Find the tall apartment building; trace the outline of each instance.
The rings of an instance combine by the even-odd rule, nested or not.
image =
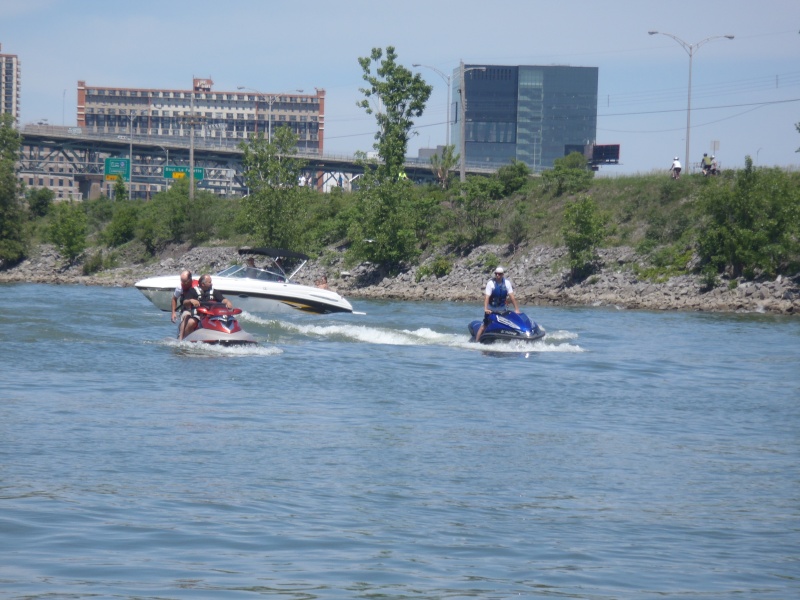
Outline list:
[[[2,53],[2,45],[0,45],[0,113],[12,114],[17,124],[20,118],[20,82],[21,78],[20,63],[17,55],[5,54]]]
[[[298,138],[298,150],[303,153],[322,154],[324,145],[324,108],[325,90],[317,89],[314,94],[304,94],[299,91],[276,93],[264,93],[248,89],[232,91],[212,91],[213,81],[195,77],[191,90],[140,89],[91,86],[82,81],[78,82],[77,124],[88,133],[127,134],[132,131],[135,136],[162,136],[181,137],[189,135],[191,124],[195,126],[195,135],[210,141],[242,140],[257,132],[269,136],[270,127],[273,134],[279,126],[288,125]]]
[[[514,159],[525,163],[534,171],[552,167],[555,159],[595,142],[597,123],[598,67],[540,66],[507,66],[470,64],[464,66],[465,112],[464,126],[466,143],[465,164],[499,167],[508,164]],[[451,137],[458,153],[461,148],[461,108],[459,91],[462,87],[460,66],[454,70],[451,79],[455,113],[451,119]]]

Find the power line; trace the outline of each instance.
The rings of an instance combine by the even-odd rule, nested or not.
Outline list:
[[[800,101],[800,97],[794,99],[780,100],[764,102],[750,103],[727,105],[721,105],[696,108],[692,107],[692,111],[709,110],[713,110],[729,108],[738,108],[750,106],[758,107],[785,103],[796,102]],[[602,117],[629,116],[651,114],[660,114],[678,112],[686,112],[685,108],[680,109],[669,109],[649,111],[645,111],[621,113],[598,114],[598,118]]]
[[[684,127],[655,130],[643,130],[639,129],[635,130],[619,130],[602,128],[598,127],[598,131],[602,131],[616,133],[644,133],[648,134],[653,133],[661,133],[677,131],[684,131]],[[740,116],[759,109],[767,105],[768,104],[759,104],[739,113],[704,123],[693,125],[693,128],[698,128],[739,117]]]

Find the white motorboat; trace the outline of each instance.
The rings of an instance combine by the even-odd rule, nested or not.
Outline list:
[[[303,254],[283,249],[265,248],[240,248],[239,254],[245,256],[265,256],[269,262],[263,268],[242,264],[233,265],[213,275],[213,288],[221,292],[237,307],[247,312],[272,314],[296,310],[316,314],[325,314],[341,312],[352,313],[354,308],[346,299],[334,291],[297,283],[291,280],[310,258]],[[135,286],[160,310],[170,311],[172,294],[180,282],[180,276],[177,274],[147,278],[136,282]],[[292,269],[285,266],[292,263]]]

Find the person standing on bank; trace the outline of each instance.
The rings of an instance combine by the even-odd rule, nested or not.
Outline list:
[[[475,337],[475,341],[478,342],[488,323],[488,315],[495,311],[499,311],[506,310],[506,305],[507,299],[510,299],[514,307],[516,313],[520,312],[513,290],[512,284],[510,280],[504,277],[504,271],[503,267],[499,266],[495,269],[494,278],[487,282],[484,295],[484,319]]]

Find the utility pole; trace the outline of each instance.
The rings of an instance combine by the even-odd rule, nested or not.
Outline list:
[[[190,181],[189,197],[190,203],[194,201],[195,178],[194,175],[194,144],[195,122],[194,100],[195,96],[195,85],[194,78],[193,76],[190,104],[190,110],[191,114],[190,119],[190,155],[189,159]]]
[[[196,82],[193,76],[193,79],[190,100],[190,115],[183,117],[190,128],[190,140],[189,169],[190,183],[189,196],[190,202],[194,200],[195,194],[194,156],[194,148],[195,126],[203,122],[206,117],[195,113],[195,104]]]

